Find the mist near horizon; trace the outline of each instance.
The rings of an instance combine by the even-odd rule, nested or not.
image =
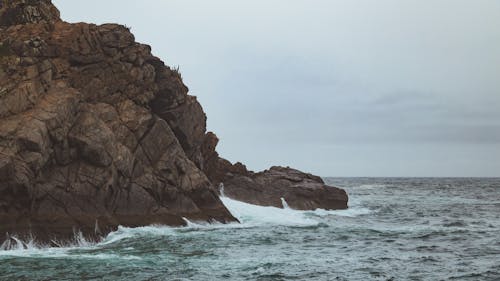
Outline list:
[[[238,2],[229,0],[208,2],[183,0],[167,1],[84,1],[53,0],[64,20],[71,22],[120,23],[131,27],[137,41],[152,45],[154,54],[171,66],[178,66],[191,95],[197,96],[208,117],[208,129],[215,132],[220,140],[217,150],[221,156],[233,162],[240,161],[255,171],[274,165],[290,166],[325,176],[500,176],[500,28],[500,1],[439,1],[430,5],[421,1],[313,1],[264,1]]]

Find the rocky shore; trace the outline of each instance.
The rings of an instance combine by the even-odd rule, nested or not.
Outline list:
[[[58,9],[48,0],[0,0],[0,240],[5,236],[31,237],[44,243],[73,239],[75,232],[80,232],[89,239],[98,239],[121,225],[134,227],[152,224],[185,225],[185,219],[226,223],[236,221],[219,199],[219,185],[224,184],[226,196],[254,204],[282,207],[282,197],[294,209],[347,209],[347,194],[343,190],[328,186],[318,177],[287,168],[274,167],[261,173],[249,172],[243,164],[233,164],[221,158],[215,150],[218,140],[214,133],[206,132],[206,116],[196,97],[190,96],[178,72],[153,55],[149,46],[137,43],[127,27],[116,24],[97,25],[84,23],[68,23],[61,20]]]

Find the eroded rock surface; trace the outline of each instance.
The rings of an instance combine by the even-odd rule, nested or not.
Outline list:
[[[225,174],[220,182],[221,192],[223,191],[224,195],[237,200],[263,206],[272,206],[282,208],[289,207],[293,209],[302,210],[327,209],[325,210],[347,209],[348,198],[347,193],[342,189],[326,185],[323,180],[319,177],[290,168],[280,167],[274,166],[267,170],[256,173],[247,170],[243,164],[239,163],[232,165],[222,159],[221,164],[227,169]]]
[[[96,25],[83,23],[71,24],[60,20],[58,11],[49,0],[0,0],[0,235],[34,236],[37,241],[48,243],[71,239],[77,230],[88,238],[97,239],[116,229],[118,225],[139,226],[152,224],[185,225],[185,219],[226,222],[236,221],[220,201],[216,186],[224,182],[227,195],[240,200],[261,205],[281,206],[282,196],[292,208],[303,209],[326,208],[345,208],[347,203],[345,192],[324,185],[320,178],[294,170],[276,167],[261,173],[249,172],[240,162],[234,165],[220,157],[215,150],[218,140],[214,133],[206,133],[206,116],[196,98],[190,95],[179,74],[153,55],[149,46],[137,43],[127,27],[115,24]]]
[[[200,168],[204,164],[200,146],[205,137],[205,115],[195,97],[190,96],[178,73],[153,56],[149,46],[137,43],[127,28],[117,24],[95,25],[82,23],[72,24],[61,21],[57,9],[48,1],[10,1],[2,0],[0,8],[0,234],[34,235],[41,241],[71,239],[75,229],[81,230],[84,235],[96,238],[113,230],[119,225],[134,226],[153,224],[184,225],[183,217],[196,220],[228,222],[235,220],[220,201],[213,186]]]
[[[227,160],[219,156],[215,149],[219,140],[215,134],[211,133],[207,133],[202,148],[203,161],[204,165],[203,170],[213,184],[224,188],[224,195],[237,200],[253,204],[265,206],[283,207],[283,199],[289,207],[300,210],[312,210],[320,208],[328,210],[343,209],[348,208],[348,197],[346,192],[342,189],[326,185],[320,177],[299,171],[295,169],[276,166],[264,171],[256,173],[247,169],[245,165],[239,162],[233,164]]]

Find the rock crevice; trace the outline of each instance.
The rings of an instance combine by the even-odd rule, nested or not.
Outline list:
[[[253,188],[278,183],[277,194],[285,191],[296,196],[287,195],[290,206],[302,209],[313,207],[330,207],[325,203],[300,202],[302,192],[308,196],[326,188],[320,179],[295,171],[275,168],[263,173],[248,172],[241,163],[234,165],[219,157],[215,149],[218,140],[214,133],[206,133],[206,116],[196,98],[190,95],[178,72],[153,55],[149,46],[137,43],[127,27],[115,24],[98,25],[82,23],[71,24],[60,20],[58,11],[49,0],[0,0],[0,235],[8,233],[22,236],[35,235],[37,240],[47,242],[71,239],[78,228],[86,237],[97,239],[120,226],[139,226],[151,224],[185,225],[184,218],[208,221],[231,222],[236,220],[220,201],[215,186],[223,182],[232,196],[259,204],[274,204],[276,200],[255,195],[239,196]]]

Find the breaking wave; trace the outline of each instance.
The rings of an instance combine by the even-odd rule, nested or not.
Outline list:
[[[313,211],[304,211],[291,209],[282,197],[282,201],[284,208],[261,206],[251,204],[235,200],[228,197],[222,196],[221,200],[231,213],[234,216],[244,225],[251,226],[271,225],[294,226],[311,226],[323,223],[318,217],[333,216],[340,216],[353,217],[368,214],[372,211],[360,206],[354,206],[345,210],[331,210],[317,209]]]
[[[174,227],[159,225],[154,225],[134,228],[119,226],[117,230],[110,233],[98,243],[87,241],[80,231],[75,233],[73,241],[69,243],[62,243],[55,241],[51,244],[59,246],[57,247],[49,246],[35,243],[33,238],[24,240],[12,235],[0,245],[0,255],[26,256],[39,255],[45,252],[51,256],[66,256],[65,252],[74,249],[86,249],[103,247],[115,243],[124,239],[140,239],[140,237],[149,236],[149,237],[160,236],[182,235],[183,231],[198,231],[229,228],[244,228],[274,226],[282,226],[301,227],[316,226],[325,222],[321,219],[328,216],[338,216],[353,217],[371,213],[369,209],[361,207],[352,207],[346,210],[329,210],[317,209],[313,211],[304,211],[291,209],[282,197],[283,208],[255,205],[232,199],[223,195],[222,193],[221,200],[228,209],[241,223],[234,223],[224,224],[218,223],[196,222],[184,218],[187,224],[185,227]]]
[[[345,187],[350,196],[349,209],[332,211],[324,210],[302,211],[290,209],[286,201],[282,200],[283,208],[256,206],[222,196],[221,199],[228,209],[242,223],[220,224],[186,220],[187,225],[183,227],[172,227],[156,225],[134,228],[120,227],[97,243],[85,240],[80,233],[76,233],[72,244],[50,243],[61,247],[38,246],[33,239],[22,239],[12,236],[0,245],[0,280],[66,280],[70,279],[115,280],[304,280],[462,280],[497,280],[499,274],[498,261],[500,257],[499,223],[500,181],[496,179],[362,179],[338,179],[331,184]]]

